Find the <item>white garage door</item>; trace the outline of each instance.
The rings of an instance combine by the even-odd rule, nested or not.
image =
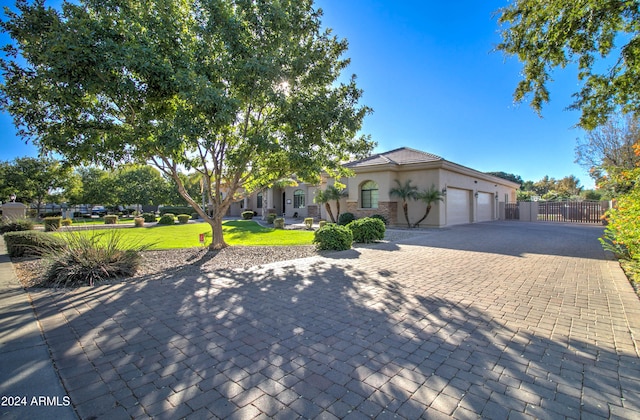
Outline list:
[[[477,211],[477,221],[481,222],[484,221],[489,221],[493,220],[493,194],[489,193],[478,192]]]
[[[466,190],[451,188],[447,189],[446,203],[447,225],[451,225],[469,223],[471,222],[470,215],[471,217],[471,206],[470,191]]]

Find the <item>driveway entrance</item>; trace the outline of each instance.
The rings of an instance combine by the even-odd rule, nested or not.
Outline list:
[[[249,270],[211,272],[187,278],[179,269],[149,281],[73,291],[31,291],[31,296],[55,362],[70,397],[82,418],[178,418],[188,416],[207,418],[337,418],[392,417],[411,418],[610,418],[636,418],[640,417],[640,364],[636,339],[640,333],[640,303],[616,262],[606,257],[597,240],[603,229],[593,226],[508,222],[494,222],[458,226],[437,230],[403,231],[404,239],[311,258],[267,265]]]

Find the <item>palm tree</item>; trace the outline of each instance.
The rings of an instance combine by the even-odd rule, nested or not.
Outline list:
[[[336,217],[338,221],[341,213],[340,208],[340,202],[341,198],[346,197],[347,193],[343,190],[345,189],[338,188],[334,185],[329,185],[325,191],[325,194],[328,194],[330,198],[328,199],[336,201],[336,206],[337,212]]]
[[[314,201],[319,204],[324,204],[327,212],[333,223],[337,222],[336,221],[333,214],[331,209],[330,202],[334,199],[328,191],[329,190],[317,190]]]
[[[402,205],[404,214],[407,224],[410,229],[411,226],[409,221],[408,212],[408,205],[407,200],[417,198],[417,187],[412,185],[410,179],[403,184],[397,179],[395,181],[398,186],[391,189],[389,192],[391,196],[396,196],[402,199]]]
[[[324,204],[327,211],[333,223],[336,223],[336,219],[333,214],[331,209],[330,202],[334,200],[336,201],[336,205],[337,213],[336,217],[339,217],[340,213],[340,199],[346,196],[347,194],[344,190],[337,187],[333,185],[329,185],[325,190],[318,190],[314,199],[315,203]]]
[[[425,214],[420,220],[413,225],[413,227],[418,227],[420,223],[426,219],[430,212],[433,204],[438,201],[444,201],[444,197],[442,192],[440,191],[432,184],[429,190],[424,190],[416,194],[417,199],[423,202],[427,205]]]

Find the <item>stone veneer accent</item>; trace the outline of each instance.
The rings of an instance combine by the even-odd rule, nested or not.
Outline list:
[[[308,205],[307,208],[307,217],[310,218],[319,219],[320,217],[319,206],[314,204],[312,205]]]
[[[397,225],[398,206],[397,202],[378,202],[378,208],[372,209],[368,209],[358,208],[358,202],[347,202],[347,212],[353,213],[357,218],[369,217],[375,214],[379,214],[383,216],[387,219],[389,225]]]

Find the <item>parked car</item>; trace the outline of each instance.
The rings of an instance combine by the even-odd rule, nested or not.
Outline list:
[[[96,215],[100,217],[104,216],[108,213],[107,212],[104,206],[93,206],[91,212],[92,215]]]

